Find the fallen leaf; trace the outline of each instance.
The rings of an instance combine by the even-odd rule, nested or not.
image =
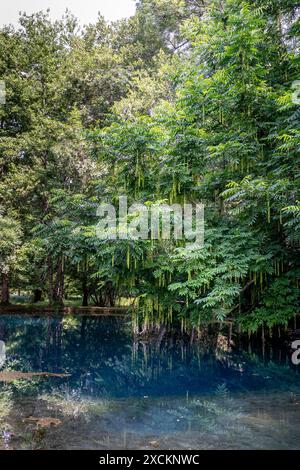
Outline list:
[[[35,417],[30,416],[32,417],[25,418],[24,422],[25,421],[35,424],[39,427],[46,428],[44,427],[57,426],[59,425],[63,422],[59,419],[48,417],[43,417],[39,418]]]
[[[159,446],[159,442],[154,440],[155,441],[151,441],[149,442],[152,447],[158,448]]]

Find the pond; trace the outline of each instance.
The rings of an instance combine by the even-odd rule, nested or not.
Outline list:
[[[300,370],[291,364],[290,357],[281,351],[255,352],[249,350],[229,351],[224,348],[209,352],[201,345],[168,340],[156,345],[134,340],[128,320],[120,318],[87,316],[39,317],[16,315],[2,315],[0,319],[0,448],[5,449],[300,449]]]

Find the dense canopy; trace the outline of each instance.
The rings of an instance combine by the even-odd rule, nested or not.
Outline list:
[[[18,291],[26,294],[30,302],[45,301],[55,305],[79,298],[83,305],[113,306],[119,304],[131,305],[144,324],[181,321],[183,326],[235,317],[250,332],[265,324],[269,326],[286,324],[298,311],[300,216],[299,178],[300,132],[300,88],[296,81],[300,79],[300,8],[293,0],[140,0],[134,17],[110,24],[100,16],[95,24],[81,27],[69,12],[61,21],[51,22],[47,13],[20,16],[19,27],[6,26],[0,30],[0,79],[5,82],[6,104],[0,104],[0,270],[3,305]],[[183,240],[101,240],[96,236],[97,206],[102,202],[115,202],[123,194],[132,202],[148,204],[202,202],[205,206],[205,245],[193,249]]]

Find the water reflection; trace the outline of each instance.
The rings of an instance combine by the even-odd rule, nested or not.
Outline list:
[[[68,376],[50,377],[46,376],[0,383],[0,431],[6,435],[13,435],[9,445],[16,448],[217,448],[297,448],[300,435],[300,378],[297,367],[293,367],[284,351],[264,351],[264,358],[253,352],[227,352],[219,349],[208,352],[202,345],[170,340],[155,344],[134,340],[130,326],[121,318],[74,317],[50,318],[8,316],[0,318],[0,356],[5,358],[0,374],[5,370],[40,373],[69,374]]]

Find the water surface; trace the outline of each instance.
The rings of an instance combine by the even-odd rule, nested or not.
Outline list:
[[[215,350],[208,352],[203,345],[168,340],[158,344],[133,340],[130,327],[124,319],[101,317],[67,317],[61,318],[6,315],[0,317],[0,416],[0,447],[14,449],[282,449],[300,449],[300,371],[291,364],[289,356],[279,351],[260,352]],[[9,372],[44,373],[44,375],[6,382],[4,371]],[[58,376],[46,376],[47,372]]]

